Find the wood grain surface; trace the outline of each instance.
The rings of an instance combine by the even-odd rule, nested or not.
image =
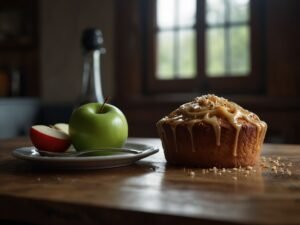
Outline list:
[[[70,171],[48,170],[44,168],[36,167],[27,162],[14,158],[11,154],[12,150],[18,147],[31,145],[27,137],[23,139],[0,140],[0,220],[22,222],[38,224],[172,224],[300,224],[300,146],[294,145],[279,145],[265,144],[263,148],[263,154],[266,158],[264,164],[271,167],[265,169],[260,165],[252,169],[238,169],[224,172],[211,170],[207,171],[200,168],[190,168],[176,167],[166,164],[162,149],[156,154],[140,161],[130,166],[108,169],[77,171]],[[160,141],[156,139],[132,139],[132,141],[160,146]],[[274,166],[279,158],[280,166]]]

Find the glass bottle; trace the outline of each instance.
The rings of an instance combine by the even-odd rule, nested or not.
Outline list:
[[[101,82],[101,65],[100,61],[101,55],[105,53],[105,49],[102,47],[103,43],[103,39],[101,31],[98,29],[90,28],[83,31],[81,42],[83,50],[83,63],[82,86],[81,93],[79,101],[79,105],[91,102],[99,102],[103,104],[104,100]]]

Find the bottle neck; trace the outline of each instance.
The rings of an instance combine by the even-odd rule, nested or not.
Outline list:
[[[102,90],[101,79],[101,69],[100,64],[101,50],[93,50],[84,53],[83,64],[83,71],[82,90],[80,104],[83,104],[89,102],[99,102],[103,103],[104,99]]]

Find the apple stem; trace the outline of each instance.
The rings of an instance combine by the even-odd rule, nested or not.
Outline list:
[[[102,113],[105,105],[109,100],[110,98],[108,95],[105,99],[105,100],[101,107],[99,112]]]

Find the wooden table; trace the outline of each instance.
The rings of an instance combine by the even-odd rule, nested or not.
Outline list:
[[[285,163],[283,174],[279,167],[275,169],[257,167],[257,168],[239,171],[239,169],[229,172],[215,171],[207,171],[197,168],[174,167],[166,164],[162,151],[133,165],[119,168],[83,171],[52,171],[35,168],[28,163],[11,156],[11,151],[17,147],[31,145],[28,139],[0,140],[0,220],[11,221],[20,221],[37,224],[103,224],[233,224],[300,224],[300,146],[292,145],[279,145],[265,144],[263,148],[263,154],[266,158],[266,163],[275,166],[269,160],[269,156],[276,161],[277,157],[281,157],[280,164]],[[160,141],[156,139],[134,139],[138,142],[160,146]]]

